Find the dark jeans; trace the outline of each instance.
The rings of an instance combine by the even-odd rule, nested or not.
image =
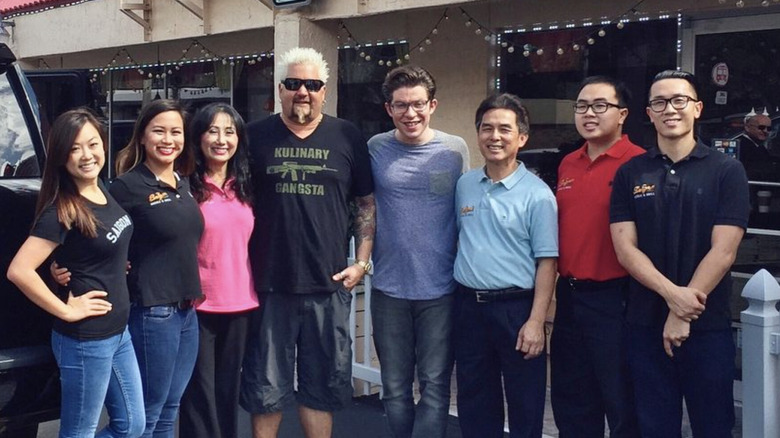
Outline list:
[[[450,397],[450,382],[453,363],[451,337],[454,297],[449,295],[429,300],[410,300],[393,298],[374,288],[371,299],[371,309],[374,340],[381,365],[382,398],[391,434],[395,438],[419,437],[432,438],[446,436]],[[415,409],[413,397],[413,385],[416,366],[421,397]]]
[[[542,434],[546,386],[546,356],[544,352],[534,359],[526,360],[521,352],[514,350],[519,330],[529,317],[532,306],[532,297],[485,303],[477,303],[473,293],[468,294],[459,290],[456,294],[455,317],[453,332],[456,375],[458,388],[457,397],[459,421],[463,438],[504,438],[504,394],[506,398],[509,424],[511,438],[539,438]]]
[[[733,396],[733,381],[735,373],[735,347],[730,329],[713,331],[691,331],[690,337],[678,348],[674,348],[674,358],[669,358],[663,349],[661,329],[628,325],[628,358],[635,390],[640,431],[643,438],[681,438],[682,416],[682,402],[684,397],[688,412],[693,436],[697,438],[731,438],[735,420]]]
[[[146,418],[146,428],[142,437],[167,438],[174,438],[174,425],[177,417],[180,400],[190,378],[196,360],[198,345],[198,327],[197,316],[194,308],[182,309],[172,305],[166,305],[145,307],[133,305],[130,313],[129,326],[142,378]]]
[[[198,312],[199,332],[200,332],[198,354],[192,377],[182,399],[181,404],[179,428],[181,437],[194,438],[238,438],[238,400],[241,367],[245,350],[247,335],[252,320],[259,312],[254,309],[245,312],[229,313],[214,313]]]
[[[628,281],[578,284],[573,285],[564,277],[558,279],[556,291],[557,304],[554,328],[551,339],[551,400],[555,421],[561,438],[604,438],[604,419],[606,415],[611,438],[630,438],[639,437],[633,391],[629,374],[624,341],[624,312]]]

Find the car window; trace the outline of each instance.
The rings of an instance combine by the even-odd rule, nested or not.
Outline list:
[[[36,157],[33,143],[23,116],[21,112],[14,93],[5,74],[0,76],[0,179],[26,177],[35,177],[40,176],[40,171]]]

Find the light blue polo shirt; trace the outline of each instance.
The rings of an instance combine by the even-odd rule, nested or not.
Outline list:
[[[501,289],[510,287],[535,288],[536,258],[558,257],[557,204],[552,191],[541,179],[527,170],[521,161],[518,169],[502,180],[494,183],[489,179],[483,168],[473,170],[465,174],[459,179],[456,189],[456,211],[459,234],[459,245],[454,268],[454,278],[461,284],[476,289]]]

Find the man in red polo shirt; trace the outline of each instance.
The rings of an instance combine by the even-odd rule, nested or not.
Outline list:
[[[627,103],[629,95],[625,85],[608,77],[594,76],[583,80],[574,108],[576,129],[586,142],[582,147],[566,156],[559,166],[556,198],[558,203],[560,256],[558,267],[559,277],[556,289],[557,305],[554,329],[551,340],[551,393],[554,416],[561,438],[576,437],[581,438],[604,437],[604,420],[606,416],[612,438],[639,437],[633,398],[623,347],[624,308],[628,285],[628,274],[618,262],[609,231],[609,205],[614,174],[621,165],[644,150],[630,142],[627,136],[622,134],[622,128],[628,114]]]

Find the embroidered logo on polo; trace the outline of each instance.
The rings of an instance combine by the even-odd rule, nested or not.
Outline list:
[[[573,184],[574,180],[573,178],[561,178],[558,182],[556,190],[560,191],[561,190],[566,190],[571,189]]]
[[[116,243],[125,229],[132,224],[131,220],[127,214],[125,215],[116,220],[116,221],[111,227],[110,231],[106,234],[106,238],[112,243]]]
[[[640,185],[636,185],[633,189],[633,193],[634,199],[636,199],[655,196],[656,186],[653,184],[642,184]]]
[[[460,208],[460,215],[461,217],[474,215],[473,214],[474,210],[474,206],[465,206]]]
[[[172,201],[167,192],[156,192],[151,194],[148,196],[149,205],[152,206],[164,203]]]
[[[276,193],[316,196],[325,196],[325,186],[321,184],[315,184],[307,181],[307,177],[314,176],[322,172],[338,172],[337,169],[330,168],[323,164],[307,164],[293,159],[309,159],[327,161],[330,153],[328,149],[308,148],[279,147],[274,149],[274,158],[285,159],[281,163],[267,166],[266,175],[279,175],[283,181],[275,183],[275,189]]]

